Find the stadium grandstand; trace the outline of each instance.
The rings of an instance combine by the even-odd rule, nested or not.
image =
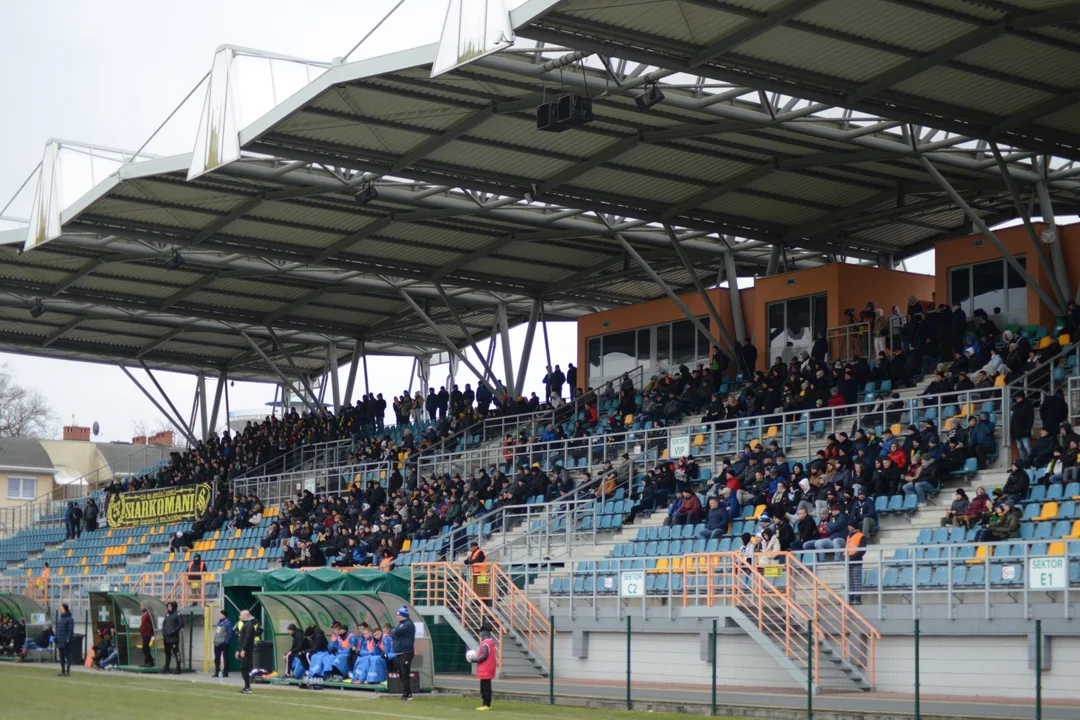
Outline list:
[[[33,500],[11,516],[0,544],[0,590],[52,612],[68,604],[84,636],[118,633],[119,666],[139,670],[138,603],[154,616],[172,601],[188,614],[184,667],[212,671],[217,615],[253,611],[266,629],[265,681],[354,686],[352,674],[306,658],[298,671],[284,661],[290,623],[360,622],[356,601],[402,605],[433,641],[417,651],[417,688],[473,689],[453,659],[495,633],[499,691],[602,704],[745,714],[827,711],[838,716],[1077,717],[1080,635],[1075,626],[1080,559],[1080,229],[1063,221],[1080,207],[1080,6],[1073,2],[914,0],[527,0],[453,0],[438,41],[373,57],[314,62],[225,45],[192,97],[203,102],[192,153],[165,157],[71,141],[51,141],[25,188],[34,194],[30,219],[0,233],[0,351],[118,365],[161,410],[188,447],[76,498]],[[274,413],[224,431],[232,378],[275,386]],[[368,354],[411,360],[417,388],[353,392]],[[193,415],[183,418],[153,375],[166,370],[198,377]],[[288,66],[271,103],[244,111],[257,74]],[[575,357],[551,358],[546,322],[576,323]],[[544,389],[524,387],[534,340],[545,343]],[[64,178],[64,159],[90,156],[104,172]],[[907,272],[903,261],[933,249],[934,275]],[[525,350],[514,358],[508,331],[525,324]],[[430,369],[449,363],[450,381],[440,388]],[[480,381],[459,390],[460,367]]]

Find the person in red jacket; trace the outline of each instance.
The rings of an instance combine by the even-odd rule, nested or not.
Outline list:
[[[477,708],[478,711],[490,711],[492,699],[492,681],[497,671],[497,648],[492,634],[493,629],[489,622],[485,620],[481,625],[480,630],[481,638],[480,647],[471,661],[477,665],[477,677],[480,681],[480,689],[482,701],[482,706]]]
[[[144,604],[141,608],[142,612],[139,630],[142,641],[143,659],[144,667],[154,667],[154,662],[151,653],[151,644],[154,634],[154,628],[151,616],[147,608]]]

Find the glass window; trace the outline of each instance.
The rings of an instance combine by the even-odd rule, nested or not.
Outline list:
[[[768,324],[769,328],[768,333],[769,340],[770,358],[782,353],[787,343],[785,312],[785,302],[772,303],[768,307]]]
[[[28,478],[8,477],[8,499],[25,500],[33,500],[36,496],[36,479],[32,478]]]
[[[1005,262],[1007,291],[1006,306],[1006,319],[1005,324],[1027,324],[1027,286],[1023,278],[1012,266]],[[1025,258],[1016,258],[1020,266],[1026,268]]]
[[[652,348],[651,337],[652,331],[651,327],[646,329],[639,329],[637,332],[637,364],[644,367],[647,371],[650,365]]]
[[[636,335],[635,330],[607,335],[603,337],[603,377],[611,379],[636,368]]]
[[[690,365],[696,360],[696,336],[698,332],[690,320],[681,320],[672,324],[672,356],[671,365],[676,368],[682,364]]]
[[[826,333],[828,328],[827,323],[827,295],[818,295],[811,298],[813,307],[812,320],[812,330],[813,338],[816,339],[818,333]]]
[[[809,297],[787,300],[787,315],[786,326],[789,343],[800,346],[813,343],[811,324],[811,301]]]
[[[950,303],[954,304],[959,303],[967,315],[971,316],[970,297],[970,267],[953,268],[950,273]]]
[[[972,281],[974,309],[982,309],[989,315],[994,315],[998,311],[1003,312],[1006,305],[1006,297],[1004,289],[1004,282],[1003,261],[994,261],[987,263],[982,263],[972,266]]]
[[[588,339],[588,347],[587,351],[588,361],[588,384],[594,387],[599,383],[602,377],[601,360],[602,356],[601,351],[602,341],[602,337],[593,337]]]
[[[666,368],[670,365],[671,357],[671,325],[665,325],[656,326],[656,358],[657,368]]]

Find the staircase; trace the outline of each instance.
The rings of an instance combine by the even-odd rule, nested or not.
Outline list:
[[[498,672],[500,678],[532,678],[547,677],[549,665],[550,629],[548,621],[502,569],[492,564],[472,568],[444,563],[418,563],[412,565],[412,601],[422,615],[438,617],[451,626],[467,645],[474,649],[479,648],[480,628],[485,621],[492,627],[497,650]]]
[[[797,681],[814,689],[821,688],[870,691],[874,685],[874,646],[880,635],[865,619],[807,567],[785,552],[783,565],[747,566],[737,552],[706,555],[690,555],[685,558],[683,586],[686,599],[709,605],[729,605],[741,611],[743,616],[735,621],[789,672]]]

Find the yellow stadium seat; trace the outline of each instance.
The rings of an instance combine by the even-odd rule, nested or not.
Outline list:
[[[164,570],[165,572],[169,572],[171,567],[171,563],[167,561],[164,565]]]
[[[231,548],[228,552],[228,559],[234,559],[235,557],[236,550]]]
[[[669,455],[668,449],[665,448],[662,452],[660,458],[663,459],[668,459]]]
[[[175,554],[174,552],[170,552],[168,558],[169,561],[174,561],[175,559]]]
[[[386,470],[381,470],[379,476],[381,480],[386,479],[387,475]]]
[[[81,565],[87,565],[88,559],[87,557],[83,557],[82,559],[81,557]]]
[[[1064,555],[1066,552],[1066,543],[1062,542],[1054,542],[1049,544],[1049,555]]]
[[[73,548],[69,548],[67,552],[67,557],[72,557],[73,555]]]
[[[890,429],[893,435],[898,438],[903,435],[904,431],[903,425],[900,423],[895,423],[891,425]]]
[[[90,567],[88,566],[83,568],[83,573],[84,575],[88,575],[90,570]]]
[[[1069,540],[1074,539],[1080,539],[1080,520],[1077,520],[1073,523],[1071,532],[1065,539]]]
[[[236,529],[234,534],[234,538],[238,539],[242,536],[242,532],[240,529]]]
[[[411,541],[410,539],[406,539],[403,543],[402,548],[402,552],[405,552],[411,549]]]
[[[185,551],[184,556],[184,561],[186,562],[190,561],[191,557],[191,552],[189,551]]]
[[[251,547],[246,550],[245,558],[248,559],[253,559],[253,553]]]
[[[779,426],[770,426],[767,430],[765,436],[766,439],[771,439],[777,437],[779,434]]]
[[[214,532],[213,537],[215,540],[220,538],[220,530]]]
[[[671,559],[671,567],[673,571],[680,572],[683,570],[683,557],[676,557]]]
[[[982,545],[977,548],[975,558],[966,561],[967,564],[983,564],[987,558],[993,556],[993,546]]]
[[[65,568],[61,567],[57,569],[57,574],[61,576],[64,574],[64,569]]]
[[[1050,501],[1052,502],[1047,502],[1042,505],[1040,514],[1034,519],[1037,521],[1051,520],[1057,516],[1059,509],[1059,504],[1056,502]]]
[[[664,571],[668,570],[669,566],[669,558],[658,558],[656,568],[659,571]]]
[[[209,543],[209,550],[215,550],[216,548],[216,540],[210,540]]]
[[[1003,387],[1006,385],[1006,381],[1004,375],[998,375],[995,380],[994,385],[996,387]]]
[[[768,508],[765,504],[755,506],[753,516],[752,514],[752,519],[757,520],[765,511]]]
[[[230,570],[231,568],[231,560],[226,560],[224,566],[225,570]]]
[[[1040,350],[1044,349],[1050,346],[1051,342],[1051,338],[1049,336],[1045,336],[1039,340],[1036,344],[1035,349]]]
[[[130,581],[130,577],[126,575],[124,577],[124,581],[125,583],[129,583]]]
[[[109,538],[113,537],[113,529],[109,529],[107,532],[107,536],[105,537]]]
[[[257,558],[261,558],[260,559],[265,557],[266,548],[260,547],[258,550],[257,554]]]
[[[703,445],[705,440],[704,434],[699,434],[694,437],[692,444],[695,448]]]
[[[1063,347],[1066,345],[1070,344],[1071,340],[1071,335],[1069,334],[1063,333],[1058,336],[1059,344]]]
[[[624,425],[628,426],[632,424],[634,419],[634,415],[633,414],[629,414],[625,416],[624,421]]]

